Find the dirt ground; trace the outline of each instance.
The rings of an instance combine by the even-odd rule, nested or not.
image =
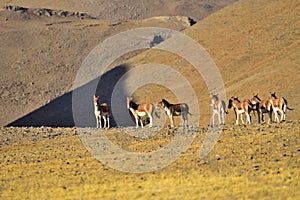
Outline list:
[[[299,137],[300,129],[300,121],[278,124],[245,126],[228,125],[224,126],[217,143],[209,154],[203,158],[199,157],[207,131],[207,126],[201,126],[194,131],[195,137],[192,143],[186,151],[182,152],[180,158],[163,169],[145,173],[131,173],[118,171],[98,161],[85,147],[80,139],[79,133],[91,129],[61,128],[51,128],[47,127],[35,128],[1,128],[0,141],[1,156],[0,161],[1,168],[0,175],[1,179],[0,183],[1,199],[99,199],[215,199],[219,198],[228,199],[298,199],[300,195],[299,189],[300,177],[300,141]],[[168,144],[177,133],[170,130],[164,129],[153,137],[145,138],[130,137],[118,129],[113,128],[104,132],[113,143],[125,149],[135,152],[149,152],[156,151]]]

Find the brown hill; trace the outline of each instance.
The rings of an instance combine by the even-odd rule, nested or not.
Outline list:
[[[154,19],[141,22],[131,21],[119,23],[89,19],[83,20],[75,19],[38,17],[37,19],[25,20],[19,12],[18,16],[3,12],[1,14],[1,58],[1,111],[1,124],[4,125],[25,116],[11,125],[38,125],[69,126],[73,124],[72,119],[71,106],[65,103],[72,101],[70,92],[72,83],[82,60],[96,44],[115,33],[135,27],[148,26],[161,26],[181,30],[186,28],[187,24],[175,18]],[[294,111],[288,113],[288,120],[295,120],[299,118],[297,111],[299,107],[299,42],[299,3],[292,1],[261,1],[257,2],[247,1],[241,1],[212,15],[183,32],[200,43],[209,53],[217,65],[223,78],[226,89],[227,97],[234,95],[243,98],[250,98],[253,93],[259,93],[262,98],[266,98],[270,91],[276,91],[278,95],[286,97]],[[168,54],[164,52],[151,50],[138,55],[130,60],[124,62],[135,66],[142,63],[154,62],[167,64],[177,69],[187,78],[195,89],[200,105],[201,115],[206,116],[202,122],[207,124],[210,116],[209,93],[203,80],[194,74],[192,66],[177,56]],[[176,101],[171,92],[160,89],[154,96],[145,90],[158,89],[151,85],[136,92],[136,97],[143,102],[156,102],[161,96],[165,95]],[[123,66],[112,74],[119,78],[127,66]],[[231,112],[229,116],[231,121],[233,116]],[[92,111],[89,118],[93,118]]]
[[[104,21],[93,19],[81,19],[81,17],[72,16],[68,17],[37,15],[31,10],[24,12],[22,10],[14,11],[3,9],[0,14],[1,23],[0,28],[1,53],[0,54],[1,61],[0,65],[1,73],[1,104],[0,111],[1,115],[0,124],[5,125],[37,109],[70,91],[77,72],[83,60],[94,47],[106,38],[112,35],[128,29],[147,26],[157,26],[166,27],[177,30],[182,30],[191,25],[186,17],[164,17],[147,19],[139,21],[115,22],[117,21]],[[49,114],[44,113],[39,118],[43,118]],[[65,125],[73,125],[70,121]],[[26,123],[32,126],[27,119]],[[61,111],[64,112],[66,108]]]
[[[183,32],[201,44],[208,52],[216,63],[221,73],[226,90],[227,99],[233,96],[238,96],[241,100],[252,97],[254,93],[259,95],[262,99],[268,98],[270,92],[276,92],[277,96],[284,96],[288,101],[288,106],[294,108],[294,111],[287,111],[288,120],[295,120],[299,119],[299,100],[300,96],[299,87],[300,83],[299,78],[300,67],[299,52],[300,52],[299,17],[297,14],[300,8],[299,3],[292,1],[283,2],[279,1],[271,1],[258,2],[242,1],[215,13]],[[210,119],[209,93],[203,80],[193,73],[192,67],[181,58],[152,50],[139,55],[131,60],[132,65],[137,65],[150,62],[154,60],[159,63],[163,63],[172,66],[188,79],[197,93],[203,123],[208,123]],[[150,88],[148,87],[138,93],[136,98],[145,99]],[[172,92],[168,91],[156,95],[151,94],[154,103],[163,95],[168,96]],[[234,115],[232,110],[227,117],[229,121],[233,122]],[[174,95],[171,99],[176,102]],[[256,116],[253,121],[256,123]]]

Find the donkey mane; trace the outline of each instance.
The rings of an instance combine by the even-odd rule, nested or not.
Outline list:
[[[162,102],[166,105],[164,106],[169,107],[173,104],[170,104],[167,100],[163,99],[162,98]]]
[[[239,103],[241,103],[239,99],[239,97],[231,97]]]
[[[134,109],[134,110],[138,110],[138,108],[139,104],[134,103],[136,102],[130,101],[130,107]]]
[[[212,95],[212,99],[213,98],[217,101],[219,101],[219,99],[217,95],[215,94],[216,95]]]
[[[253,96],[255,97],[253,98],[255,98],[259,101],[261,101],[261,100],[258,96],[258,94],[257,94]]]
[[[276,93],[274,92],[275,93],[270,93],[270,96],[276,99],[277,99]]]

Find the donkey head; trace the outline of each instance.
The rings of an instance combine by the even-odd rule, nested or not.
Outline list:
[[[99,103],[99,96],[94,95],[94,103],[97,107]]]
[[[277,99],[276,92],[271,93],[270,91],[270,96],[276,99]]]

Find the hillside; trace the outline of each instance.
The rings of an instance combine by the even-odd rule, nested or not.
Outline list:
[[[2,73],[0,74],[1,94],[0,99],[1,103],[0,110],[1,115],[0,124],[5,125],[39,108],[57,98],[71,91],[73,81],[82,62],[87,55],[95,46],[108,37],[112,35],[128,29],[147,26],[157,26],[166,27],[177,30],[181,30],[190,26],[188,19],[184,17],[159,17],[136,21],[119,22],[113,21],[105,21],[94,19],[82,19],[76,16],[64,17],[56,16],[48,17],[44,15],[39,16],[33,13],[37,10],[17,11],[2,10],[0,13],[0,33],[1,50],[0,57],[1,58],[0,67]],[[70,122],[72,115],[68,115],[68,121],[65,125],[71,125]],[[41,115],[46,116],[50,114],[46,112]]]
[[[300,22],[300,18],[297,14],[300,8],[300,4],[294,1],[281,2],[281,1],[243,1],[213,14],[190,28],[183,31],[206,49],[218,67],[222,76],[226,91],[226,97],[237,96],[242,100],[248,98],[252,98],[254,93],[259,95],[262,99],[268,98],[270,92],[275,92],[279,97],[284,96],[288,101],[288,106],[294,108],[294,111],[288,111],[288,120],[295,120],[299,119],[299,108],[300,104],[298,100],[300,97],[299,85],[300,61],[299,53],[300,47],[300,32],[299,28]],[[198,97],[203,123],[208,123],[210,119],[209,93],[204,82],[199,75],[193,73],[192,67],[182,59],[177,56],[151,50],[137,56],[130,61],[134,66],[154,60],[159,63],[163,63],[171,66],[178,70],[189,80],[196,92]],[[149,88],[148,86],[138,97],[145,97]],[[226,117],[232,122],[234,117],[233,111]],[[159,99],[160,93],[151,101]],[[175,97],[172,101],[176,101]],[[169,95],[169,93],[163,95]]]
[[[190,28],[186,29],[189,25],[184,18],[154,18],[150,20],[120,22],[110,21],[101,21],[94,19],[86,19],[51,17],[38,16],[31,19],[24,18],[21,12],[12,13],[5,10],[1,12],[1,61],[1,114],[1,125],[5,125],[15,121],[10,125],[27,126],[39,126],[43,125],[54,126],[73,126],[71,102],[71,88],[78,69],[81,63],[88,53],[99,43],[110,36],[123,30],[128,30],[135,27],[158,26],[181,30],[200,44],[207,50],[217,65],[224,81],[227,97],[238,96],[242,99],[251,97],[253,93],[258,93],[263,98],[267,98],[270,91],[276,91],[279,96],[285,96],[294,111],[287,113],[287,120],[299,120],[299,72],[299,15],[299,3],[295,1],[260,1],[254,2],[242,1],[213,14]],[[193,73],[193,67],[177,56],[154,50],[149,50],[129,60],[119,61],[134,66],[144,63],[155,62],[169,65],[177,69],[188,79],[195,90],[199,101],[203,123],[208,123],[210,119],[209,92],[203,80]],[[151,96],[151,86],[146,89],[140,88],[140,94],[135,93],[139,102],[157,102],[163,95],[168,96],[175,102],[171,92],[162,90]],[[87,120],[91,121],[86,126],[93,126],[94,120],[91,106],[89,103]],[[233,114],[232,111],[227,117],[229,122],[232,122]],[[117,78],[125,72],[116,71]]]

